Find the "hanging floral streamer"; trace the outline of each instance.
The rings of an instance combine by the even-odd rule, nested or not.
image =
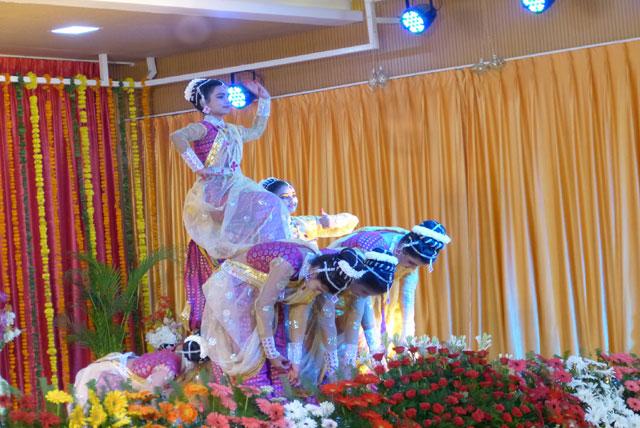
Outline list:
[[[112,241],[109,214],[109,210],[107,186],[106,163],[104,144],[104,134],[103,113],[101,97],[101,86],[97,85],[92,88],[95,94],[96,121],[97,131],[97,139],[99,162],[100,182],[102,183],[101,198],[103,218],[104,236],[105,258],[106,263],[110,266],[112,265]],[[95,79],[99,82],[101,80]]]
[[[95,210],[93,200],[94,194],[92,178],[90,151],[90,145],[87,110],[87,99],[86,95],[87,85],[87,80],[86,76],[80,74],[75,77],[80,83],[77,88],[78,99],[77,99],[79,123],[79,128],[82,158],[82,171],[84,192],[83,196],[86,215],[86,222],[85,226],[88,230],[89,242],[88,241],[89,250],[95,258],[96,254],[96,234],[94,214]]]
[[[119,144],[117,147],[119,162],[119,169],[121,189],[121,201],[123,222],[125,254],[127,270],[133,266],[136,253],[133,222],[131,190],[126,132],[127,108],[127,100],[126,95],[123,90],[125,84],[121,81],[119,85],[115,90],[117,94],[118,104]],[[140,320],[139,312],[134,312],[128,326],[129,330],[132,334],[127,336],[128,345],[129,349],[141,349],[142,345],[142,336],[136,333],[136,326]]]
[[[2,87],[5,121],[5,140],[8,154],[7,158],[8,162],[8,177],[10,192],[10,196],[12,227],[13,246],[17,254],[21,254],[21,243],[18,219],[17,204],[17,190],[15,179],[14,152],[13,139],[13,125],[11,111],[11,99],[9,90],[11,87],[10,75],[5,73],[3,88]],[[23,268],[21,257],[15,257],[14,259],[16,286],[18,297],[18,318],[21,326],[26,325],[25,314]],[[15,343],[12,341],[9,346],[9,351],[10,367],[16,368]],[[30,370],[24,370],[24,381],[25,391],[28,395],[31,391]],[[2,265],[8,267],[8,248],[2,247]],[[12,385],[17,385],[17,370],[11,369],[10,373]],[[21,349],[22,355],[27,355],[27,340],[21,340]],[[9,285],[8,270],[4,270],[7,272],[7,278],[3,277],[3,284]],[[8,232],[2,236],[8,237]],[[3,217],[3,226],[4,228],[5,222]]]
[[[71,134],[68,123],[69,115],[67,108],[65,96],[65,85],[61,83],[56,86],[59,96],[61,120],[62,124],[64,145],[66,156],[66,161],[70,168],[72,177],[69,181],[71,186],[69,190],[71,198],[74,222],[74,228],[78,250],[81,254],[85,251],[84,240],[84,234],[81,221],[80,206],[78,197],[79,191],[75,177],[77,177],[77,164],[74,160],[74,143],[71,139]],[[73,83],[70,87],[70,96],[73,100],[75,93]],[[61,82],[63,77],[59,77]],[[76,126],[74,119],[74,129]]]
[[[57,163],[53,122],[53,112],[51,88],[51,76],[45,75],[46,84],[45,89],[47,95],[45,103],[45,117],[47,129],[47,135],[49,158],[50,180],[49,195],[51,195],[52,209],[50,214],[53,219],[53,241],[54,245],[53,252],[54,263],[53,276],[54,280],[52,283],[54,299],[58,313],[65,314],[64,298],[62,295],[63,274],[60,221],[59,210]],[[59,347],[61,356],[62,368],[62,383],[65,385],[69,383],[70,378],[68,354],[68,347],[65,329],[59,329]]]
[[[118,95],[119,125],[120,138],[119,153],[121,162],[120,169],[122,196],[121,202],[122,208],[127,263],[127,267],[130,268],[134,265],[135,251],[135,244],[133,222],[131,190],[126,133],[126,119],[127,101],[123,91],[123,83],[121,80],[120,85],[116,90]]]
[[[124,237],[120,193],[120,184],[119,163],[116,149],[117,147],[117,138],[116,121],[117,121],[115,104],[112,89],[107,91],[107,100],[109,120],[109,132],[111,152],[110,154],[113,166],[114,186],[115,208],[116,228],[117,238],[120,269],[126,284],[127,267],[124,243]],[[109,82],[109,88],[113,88],[111,79]]]
[[[141,165],[137,116],[137,110],[135,96],[134,80],[129,78],[124,80],[127,84],[125,90],[128,96],[130,135],[132,154],[133,186],[135,205],[136,217],[135,221],[139,260],[144,259],[147,255],[147,251],[144,210],[142,189],[141,170]],[[143,317],[149,316],[151,312],[149,282],[148,274],[141,280],[143,307]]]
[[[49,358],[51,377],[51,383],[56,389],[58,386],[58,363],[53,322],[55,312],[53,306],[51,288],[51,278],[49,264],[48,228],[46,214],[46,204],[44,186],[44,174],[43,157],[39,123],[40,119],[37,95],[34,93],[37,86],[37,76],[33,73],[28,73],[29,82],[24,87],[31,92],[29,96],[31,132],[35,178],[36,196],[38,215],[40,254],[42,267],[42,281],[45,301],[44,308],[47,330],[47,354]]]
[[[35,363],[35,378],[37,379],[43,376],[42,369],[40,351],[40,336],[37,323],[37,306],[35,268],[33,261],[35,260],[32,239],[31,229],[26,226],[26,248],[27,260],[29,261],[27,271],[28,275],[30,312],[30,326],[31,330],[28,332],[31,339],[31,347]],[[20,153],[20,173],[22,177],[24,218],[27,222],[31,217],[28,184],[27,154],[26,143],[26,130],[23,122],[18,123],[18,129]],[[24,98],[23,89],[24,79],[18,79],[23,81],[16,86],[17,118],[24,118],[23,99]],[[24,356],[28,356],[28,351]]]
[[[154,151],[152,146],[154,141],[152,132],[151,121],[150,87],[148,87],[143,80],[142,99],[143,122],[144,138],[146,179],[147,189],[146,195],[150,228],[149,229],[149,235],[152,249],[156,250],[159,248],[158,235],[157,210],[155,173],[155,163],[153,160]],[[160,289],[160,282],[157,276],[157,268],[153,268],[151,273],[156,273],[153,278],[153,282],[154,290],[153,297],[164,294]]]

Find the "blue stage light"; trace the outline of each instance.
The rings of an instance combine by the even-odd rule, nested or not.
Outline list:
[[[256,98],[256,96],[248,90],[245,86],[240,83],[235,83],[235,74],[231,74],[231,83],[228,88],[227,93],[228,99],[230,103],[234,108],[238,109],[242,109],[250,105]],[[253,72],[253,78],[255,81],[255,72]]]
[[[237,109],[242,109],[248,106],[256,97],[250,92],[242,85],[238,84],[234,84],[228,87],[228,99],[232,106]]]
[[[555,0],[520,0],[523,7],[530,12],[538,14],[546,11],[551,7]]]
[[[427,30],[437,16],[437,11],[434,7],[432,1],[428,4],[422,4],[410,6],[408,0],[406,2],[406,8],[401,15],[400,22],[403,28],[413,34],[420,34]]]

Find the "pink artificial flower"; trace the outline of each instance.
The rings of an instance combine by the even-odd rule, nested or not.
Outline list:
[[[230,428],[229,421],[227,417],[223,415],[218,413],[213,412],[208,415],[206,419],[206,423],[209,427],[214,428]]]
[[[640,412],[640,399],[632,397],[626,400],[629,407],[636,412]]]
[[[266,415],[273,421],[278,421],[284,418],[284,408],[281,404],[277,403],[272,403],[265,399],[257,399],[256,403],[261,411]]]
[[[564,365],[562,360],[560,358],[554,357],[555,358],[548,359],[546,362],[547,365],[552,368],[557,369],[563,369]]]
[[[556,381],[563,383],[569,383],[572,379],[572,378],[571,374],[567,372],[563,369],[558,369],[553,371],[553,379]]]
[[[608,357],[614,362],[620,364],[632,364],[636,361],[635,360],[631,355],[624,353],[618,353],[616,354],[612,354]]]
[[[628,390],[632,392],[636,392],[640,391],[640,381],[630,381],[632,380],[624,382],[624,387]]]
[[[509,368],[510,368],[516,372],[518,372],[526,370],[527,366],[527,364],[526,360],[509,360],[508,363]]]

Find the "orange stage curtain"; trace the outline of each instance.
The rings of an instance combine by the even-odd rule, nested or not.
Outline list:
[[[426,218],[440,219],[454,239],[439,259],[432,274],[423,273],[417,304],[417,332],[445,338],[452,334],[474,336],[484,331],[494,335],[494,352],[510,352],[520,355],[529,350],[545,353],[640,350],[640,319],[637,308],[640,301],[640,93],[640,43],[633,42],[509,62],[502,70],[478,74],[468,69],[394,80],[375,92],[364,85],[274,100],[269,128],[261,140],[247,145],[242,170],[256,180],[272,175],[288,179],[298,188],[301,214],[348,211],[359,215],[362,225],[387,225],[408,227]],[[200,118],[195,113],[154,119],[157,202],[160,245],[171,245],[182,254],[187,242],[180,215],[184,196],[195,178],[169,144],[169,132]],[[161,274],[163,290],[172,296],[179,310],[183,304],[182,261],[166,266]],[[236,119],[246,124],[252,114],[241,112]]]

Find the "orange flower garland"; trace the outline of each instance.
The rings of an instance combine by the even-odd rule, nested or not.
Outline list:
[[[99,158],[99,162],[100,180],[102,184],[101,194],[101,198],[103,218],[104,235],[105,257],[106,262],[110,267],[112,264],[112,245],[110,228],[109,209],[107,187],[107,180],[105,162],[104,138],[103,113],[101,97],[101,86],[97,85],[92,88],[95,94],[96,121],[97,129],[97,139]],[[98,83],[101,80],[96,79]]]
[[[82,160],[83,166],[82,171],[83,175],[84,191],[86,199],[86,208],[88,219],[89,247],[91,252],[94,257],[96,256],[96,236],[95,221],[94,217],[95,211],[93,198],[94,194],[92,178],[90,151],[90,144],[88,123],[86,90],[87,88],[87,80],[86,76],[78,74],[75,78],[81,82],[77,87],[78,99],[78,112],[80,127],[79,129],[82,154]]]
[[[158,235],[156,192],[155,171],[155,162],[153,162],[153,153],[154,155],[153,144],[154,140],[152,135],[151,118],[150,88],[143,80],[142,99],[143,121],[144,136],[146,180],[147,184],[146,190],[149,222],[150,224],[149,232],[152,249],[156,250],[159,248]],[[154,297],[159,296],[163,294],[160,289],[160,284],[157,267],[150,270],[153,275]]]
[[[14,172],[13,153],[13,126],[11,118],[11,100],[9,90],[11,86],[9,74],[4,74],[3,98],[6,132],[6,142],[8,150],[8,179],[10,188],[11,214],[11,219],[17,219],[16,205],[17,201]],[[4,208],[1,213],[3,245],[2,248],[2,264],[5,268],[3,272],[2,280],[5,287],[10,287],[9,267],[8,256],[8,242],[9,234],[6,228]],[[15,260],[19,302],[22,311],[19,317],[21,325],[25,325],[24,314],[24,304],[22,294],[22,264]],[[12,385],[17,386],[17,370],[15,350],[16,343],[13,340],[9,345],[10,380]],[[20,250],[18,223],[17,221],[12,221],[14,242],[18,236],[16,250]],[[25,369],[25,383],[29,374]],[[27,344],[22,340],[24,350]]]
[[[58,91],[59,97],[64,144],[66,155],[66,160],[73,175],[76,174],[75,162],[73,158],[73,146],[68,122],[69,116],[66,105],[65,92],[64,84],[60,83],[56,87]],[[84,235],[80,219],[81,217],[79,207],[78,194],[78,190],[75,178],[69,180],[71,185],[70,194],[72,202],[73,215],[74,219],[74,228],[77,241],[78,250],[81,254],[85,251],[84,240]],[[63,77],[59,77],[61,82]]]
[[[137,110],[135,96],[134,80],[129,78],[124,80],[127,84],[125,90],[128,95],[130,135],[132,154],[133,186],[135,205],[136,218],[135,220],[139,259],[144,259],[147,255],[145,223],[141,176],[141,165],[138,128],[137,119]],[[143,306],[143,316],[147,316],[151,314],[149,284],[148,275],[145,275],[141,282]]]
[[[51,79],[49,75],[44,75],[47,83],[45,87],[47,95],[45,105],[45,117],[47,128],[47,136],[49,156],[50,178],[50,194],[52,198],[52,210],[51,215],[53,219],[54,266],[53,273],[54,279],[53,284],[58,284],[58,287],[55,300],[59,315],[65,313],[64,298],[62,290],[63,278],[62,253],[60,234],[60,220],[57,207],[59,206],[58,193],[57,162],[55,150],[55,139],[53,123],[53,113],[51,89]],[[65,329],[59,329],[58,333],[60,338],[59,342],[62,365],[62,379],[63,385],[68,384],[70,375],[68,347]]]
[[[11,206],[11,218],[18,219],[18,215],[17,188],[15,178],[15,157],[13,148],[14,144],[13,135],[13,126],[12,117],[10,113],[11,107],[11,102],[9,90],[11,86],[10,77],[7,73],[3,88],[3,95],[5,111],[6,143],[8,148],[9,177]],[[21,239],[18,221],[13,221],[13,241],[15,253],[19,256],[15,257],[16,279],[16,287],[18,291],[18,317],[21,326],[27,326],[24,291],[25,287],[22,257]],[[32,390],[31,370],[25,368],[24,373],[24,390],[27,395],[31,394]],[[28,344],[26,340],[21,340],[21,352],[24,358],[29,354],[28,349]]]
[[[107,97],[109,120],[109,134],[111,145],[111,156],[113,165],[114,185],[115,208],[116,224],[117,239],[119,251],[119,259],[120,269],[126,283],[127,268],[124,241],[123,223],[120,199],[120,189],[119,162],[116,149],[117,147],[117,133],[116,124],[117,120],[115,103],[113,95],[112,82],[110,79],[109,84],[109,89],[107,92]]]
[[[36,194],[39,226],[40,248],[42,263],[42,277],[45,301],[44,310],[47,328],[47,352],[51,373],[51,382],[54,387],[58,388],[58,366],[57,351],[55,343],[55,334],[53,326],[54,312],[51,289],[51,278],[49,268],[48,228],[45,209],[44,172],[39,123],[38,97],[33,92],[29,97],[31,130],[35,176]],[[27,90],[34,91],[37,86],[37,76],[33,73],[27,73],[30,82],[24,86]]]

